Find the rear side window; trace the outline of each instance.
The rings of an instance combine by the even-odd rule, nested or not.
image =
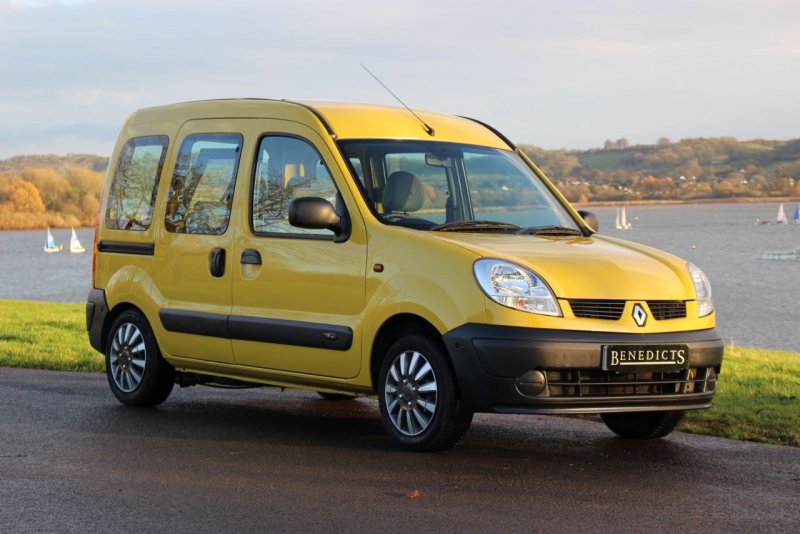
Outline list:
[[[106,226],[110,229],[141,231],[147,230],[150,226],[156,194],[169,140],[167,136],[147,136],[130,139],[122,148],[110,189],[105,216]]]
[[[177,233],[219,235],[226,231],[229,223],[235,181],[242,149],[242,136],[238,134],[195,134],[187,136],[181,145],[176,162],[169,193],[165,218],[165,227],[168,231]]]
[[[293,199],[303,197],[320,197],[329,201],[341,211],[342,206],[337,206],[337,190],[329,172],[316,149],[306,141],[292,137],[269,136],[262,138],[259,149],[252,194],[252,227],[255,233],[259,234],[280,235],[278,234],[332,237],[331,230],[306,229],[290,226],[288,219],[289,204]]]

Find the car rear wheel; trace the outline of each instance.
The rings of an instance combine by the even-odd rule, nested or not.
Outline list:
[[[664,437],[673,431],[684,415],[685,411],[660,411],[653,412],[606,413],[601,415],[603,421],[611,431],[624,438],[639,439]]]
[[[472,413],[459,397],[453,372],[440,346],[426,336],[414,334],[402,337],[389,347],[379,373],[378,394],[382,422],[387,431],[404,449],[418,451],[433,451],[451,448],[463,437],[471,424]]]
[[[116,318],[110,329],[106,345],[106,366],[107,376],[112,392],[121,403],[131,406],[154,406],[164,402],[172,390],[175,379],[175,369],[163,359],[157,345],[154,335],[146,318],[137,310],[126,310]]]

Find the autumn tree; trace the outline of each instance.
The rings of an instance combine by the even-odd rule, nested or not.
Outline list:
[[[28,181],[22,180],[14,183],[10,196],[10,201],[15,212],[26,213],[44,213],[46,209],[41,197],[39,191],[35,185]]]

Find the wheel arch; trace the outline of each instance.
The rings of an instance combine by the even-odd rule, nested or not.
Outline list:
[[[146,315],[141,308],[129,302],[120,302],[110,309],[105,318],[102,328],[102,335],[101,340],[102,352],[105,353],[107,346],[107,341],[111,325],[112,325],[119,315],[129,310],[136,311],[149,322]]]
[[[428,337],[439,346],[452,368],[452,363],[450,355],[442,339],[442,335],[434,325],[419,315],[408,313],[402,313],[388,318],[380,327],[375,335],[370,356],[370,378],[373,389],[377,392],[378,376],[382,362],[386,352],[395,341],[408,334],[420,333]]]

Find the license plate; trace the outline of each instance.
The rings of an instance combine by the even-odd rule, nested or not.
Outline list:
[[[689,349],[687,345],[603,345],[602,350],[602,370],[622,372],[653,371],[671,372],[684,369],[688,367]]]

